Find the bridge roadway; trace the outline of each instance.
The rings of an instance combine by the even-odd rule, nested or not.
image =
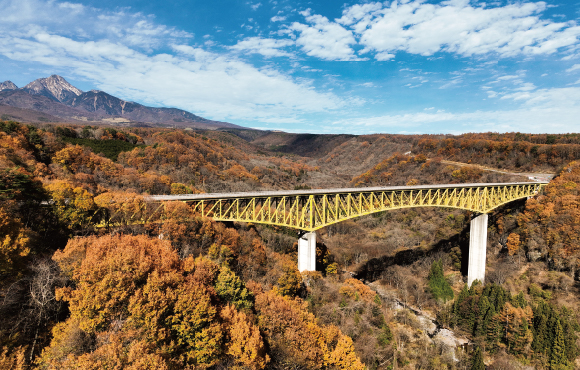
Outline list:
[[[146,200],[155,201],[182,201],[205,200],[269,197],[285,196],[316,195],[352,193],[383,192],[414,190],[449,189],[502,187],[509,185],[528,185],[537,184],[544,185],[548,183],[544,181],[535,181],[533,182],[495,183],[481,183],[447,184],[422,185],[406,186],[376,187],[354,188],[311,189],[297,190],[281,190],[253,192],[219,193],[188,194],[178,195],[152,195],[144,197]]]
[[[298,269],[302,271],[315,271],[316,249],[316,230],[334,223],[368,214],[395,209],[417,207],[441,207],[465,209],[474,212],[470,226],[470,239],[468,269],[468,285],[477,279],[484,283],[487,240],[488,213],[499,206],[518,199],[528,198],[537,194],[548,182],[542,181],[534,182],[455,184],[327,189],[290,190],[251,192],[174,195],[153,195],[145,197],[146,201],[154,203],[172,201],[192,202],[193,211],[220,221],[235,221],[261,223],[295,228],[303,231],[298,241]]]

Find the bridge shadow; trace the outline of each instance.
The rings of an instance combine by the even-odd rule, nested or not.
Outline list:
[[[468,223],[460,233],[438,242],[430,249],[426,251],[420,248],[411,249],[398,252],[393,256],[384,256],[372,259],[368,261],[355,272],[355,277],[359,279],[363,279],[371,282],[380,279],[383,272],[387,268],[393,265],[398,265],[405,266],[410,265],[421,259],[435,255],[438,253],[450,253],[454,247],[459,247],[461,252],[461,274],[466,277],[468,272],[469,250],[469,234],[470,226]],[[526,199],[519,199],[499,207],[489,214],[488,226],[497,225],[498,219],[510,214],[516,214],[524,211],[526,202]],[[488,233],[488,244],[491,239]]]
[[[438,242],[430,249],[426,251],[421,248],[410,249],[397,252],[394,256],[385,256],[373,258],[368,261],[355,272],[355,278],[365,280],[371,282],[380,279],[384,271],[389,267],[393,265],[397,265],[404,266],[411,265],[417,261],[427,257],[433,256],[439,253],[450,253],[453,248],[459,247],[461,252],[461,271],[462,275],[467,275],[469,244],[469,226],[466,226],[461,232],[447,239],[442,240]]]

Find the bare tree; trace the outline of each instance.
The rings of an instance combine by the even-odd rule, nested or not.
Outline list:
[[[66,279],[61,273],[56,263],[49,259],[43,259],[35,262],[31,265],[32,275],[30,279],[28,308],[26,311],[26,315],[31,324],[34,328],[34,340],[31,347],[30,354],[30,360],[33,360],[37,340],[39,331],[44,331],[48,322],[57,315],[61,308],[62,302],[56,300],[55,293],[55,287],[65,285]]]

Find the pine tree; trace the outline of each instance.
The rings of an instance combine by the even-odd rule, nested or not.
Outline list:
[[[536,323],[533,329],[534,339],[532,343],[532,349],[537,353],[546,353],[545,339],[547,332],[547,320],[546,316],[542,314],[541,316],[535,318]]]
[[[501,329],[500,314],[496,314],[492,306],[489,311],[488,314],[487,335],[486,340],[491,348],[496,348],[498,343],[501,336]]]
[[[451,321],[453,325],[459,325],[461,321],[460,307],[464,300],[468,297],[469,293],[468,292],[468,288],[467,284],[465,284],[457,299],[455,301],[453,305],[453,308],[452,317]]]
[[[474,330],[474,335],[477,336],[485,335],[487,329],[485,320],[487,316],[487,313],[490,308],[490,306],[488,298],[484,296],[481,296],[478,303],[478,316]]]
[[[440,261],[434,261],[431,268],[428,279],[429,280],[428,284],[430,289],[433,296],[436,300],[441,300],[444,302],[453,299],[454,296],[453,291],[444,276],[442,262]]]
[[[552,349],[550,359],[550,369],[559,369],[564,368],[567,364],[567,360],[565,354],[565,348],[564,335],[562,327],[559,320],[557,319],[554,334],[554,340],[552,343]]]
[[[519,294],[512,298],[512,304],[516,307],[518,307],[523,308],[527,306],[527,303],[524,297],[523,292],[520,292]]]
[[[485,370],[485,365],[483,361],[483,355],[482,351],[480,347],[477,347],[471,361],[471,370]]]

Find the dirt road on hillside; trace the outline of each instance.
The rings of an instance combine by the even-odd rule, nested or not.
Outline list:
[[[441,163],[449,164],[454,165],[461,167],[467,166],[471,166],[479,168],[485,171],[501,173],[510,175],[523,176],[528,177],[528,179],[536,181],[550,181],[554,176],[554,174],[546,173],[526,173],[514,172],[506,170],[502,170],[483,166],[475,164],[470,164],[445,160],[441,160]]]

